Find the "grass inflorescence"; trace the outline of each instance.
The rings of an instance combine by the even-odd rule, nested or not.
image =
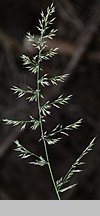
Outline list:
[[[52,48],[48,51],[44,51],[47,45],[47,39],[52,40],[56,34],[57,30],[52,28],[55,18],[53,15],[55,11],[55,7],[52,3],[51,6],[47,8],[46,15],[42,10],[41,15],[41,19],[39,19],[39,25],[37,28],[40,34],[39,41],[35,40],[35,36],[28,33],[27,36],[28,39],[37,50],[37,54],[32,58],[25,55],[22,56],[24,66],[28,69],[31,73],[36,75],[36,81],[37,85],[35,90],[28,86],[26,90],[15,86],[12,87],[13,92],[20,98],[26,95],[26,99],[30,102],[34,101],[37,105],[38,113],[38,117],[36,120],[33,115],[28,117],[30,118],[26,121],[20,120],[11,120],[5,119],[3,120],[6,124],[14,126],[20,126],[23,131],[28,123],[31,123],[31,130],[35,130],[40,127],[40,137],[39,141],[41,140],[43,144],[45,152],[45,158],[39,156],[35,153],[31,152],[21,145],[17,139],[15,142],[17,146],[15,150],[19,152],[19,156],[23,159],[25,159],[29,157],[33,157],[33,161],[30,163],[39,166],[48,166],[48,168],[52,183],[55,191],[56,197],[59,201],[61,199],[60,194],[76,186],[76,184],[70,185],[68,184],[75,173],[78,173],[82,170],[79,167],[84,163],[81,161],[86,154],[91,150],[94,144],[94,138],[89,145],[83,152],[70,169],[65,175],[65,176],[56,181],[52,170],[47,147],[49,145],[53,145],[57,143],[61,140],[60,135],[61,134],[68,136],[68,131],[79,128],[83,120],[81,119],[74,123],[69,125],[63,126],[59,124],[50,132],[44,130],[44,125],[46,120],[46,116],[51,114],[50,110],[52,106],[59,108],[63,105],[67,105],[72,95],[65,97],[61,94],[55,101],[48,101],[42,105],[41,100],[44,96],[42,93],[41,89],[46,87],[52,85],[58,86],[59,82],[64,82],[66,78],[67,74],[55,76],[53,77],[48,77],[48,74],[42,74],[42,70],[41,63],[54,57],[57,53],[57,48]],[[56,134],[56,139],[55,137]]]

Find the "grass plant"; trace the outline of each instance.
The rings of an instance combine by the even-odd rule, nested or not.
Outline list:
[[[81,172],[83,170],[80,168],[84,163],[83,158],[92,148],[94,144],[95,138],[91,141],[88,147],[84,150],[80,156],[65,175],[58,180],[57,181],[51,167],[51,163],[49,159],[48,145],[52,146],[52,145],[56,144],[61,141],[61,134],[68,136],[70,130],[77,129],[79,128],[83,120],[81,119],[74,123],[69,125],[63,126],[59,124],[50,132],[44,130],[44,125],[46,121],[46,116],[51,114],[51,109],[54,105],[58,110],[62,105],[66,105],[69,102],[71,95],[64,97],[63,94],[61,95],[53,101],[47,101],[43,105],[42,100],[44,96],[42,92],[42,88],[46,88],[48,86],[53,85],[57,86],[60,82],[64,82],[66,78],[67,74],[50,77],[49,78],[48,74],[43,74],[42,66],[42,62],[50,59],[54,57],[57,53],[57,48],[52,48],[48,51],[44,51],[47,46],[47,40],[52,40],[56,34],[57,30],[52,28],[55,18],[54,16],[55,8],[53,4],[47,8],[46,15],[42,10],[41,15],[41,19],[39,19],[39,25],[37,28],[40,34],[39,41],[35,40],[35,36],[28,33],[27,36],[28,39],[37,50],[37,54],[31,58],[25,55],[22,56],[24,66],[33,74],[35,74],[36,80],[36,88],[35,90],[28,86],[25,90],[15,86],[12,87],[13,92],[20,98],[26,96],[26,98],[29,102],[33,102],[37,104],[38,116],[36,120],[33,116],[29,116],[29,119],[25,121],[21,120],[10,120],[6,119],[2,120],[8,125],[16,126],[20,126],[23,131],[28,123],[31,123],[31,130],[35,130],[40,127],[40,137],[39,142],[43,144],[45,152],[45,157],[37,155],[37,154],[28,150],[20,144],[18,140],[15,141],[16,145],[16,149],[15,150],[19,152],[19,156],[23,159],[25,159],[31,156],[34,158],[31,164],[41,166],[39,167],[48,166],[49,174],[51,178],[53,188],[55,191],[55,199],[61,200],[61,194],[66,191],[76,186],[76,183],[70,186],[70,181],[74,174]]]

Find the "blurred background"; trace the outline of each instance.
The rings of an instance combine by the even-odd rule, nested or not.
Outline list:
[[[50,158],[56,179],[58,179],[66,173],[72,164],[95,136],[97,136],[93,150],[84,158],[85,164],[83,172],[73,177],[70,183],[79,183],[76,187],[62,195],[62,199],[79,200],[91,200],[100,199],[100,0],[55,0],[54,2],[56,9],[56,20],[54,26],[58,31],[56,36],[52,42],[48,41],[48,47],[59,47],[58,54],[56,57],[49,61],[43,63],[44,72],[49,74],[50,76],[68,73],[69,75],[61,87],[57,88],[46,88],[44,93],[47,100],[52,99],[63,92],[66,96],[72,94],[73,96],[68,105],[64,106],[60,110],[52,109],[52,116],[47,119],[46,127],[49,131],[59,123],[64,125],[72,123],[83,117],[83,122],[81,126],[78,130],[71,131],[69,138],[65,137],[62,141],[54,146],[49,147]],[[24,54],[31,56],[35,56],[35,50],[28,42],[26,38],[26,32],[34,33],[36,38],[39,36],[36,28],[40,14],[42,8],[45,11],[47,7],[53,1],[47,0],[40,0],[36,1],[32,0],[1,0],[0,3],[0,120],[0,200],[43,200],[56,199],[46,165],[42,168],[33,165],[29,165],[28,161],[22,160],[18,157],[18,153],[14,151],[15,147],[14,140],[17,139],[25,146],[39,155],[44,155],[43,146],[38,144],[39,132],[33,132],[27,127],[22,133],[19,128],[13,128],[2,123],[2,119],[6,118],[11,119],[28,119],[29,115],[37,115],[35,103],[28,103],[24,98],[20,99],[16,99],[16,97],[10,89],[13,85],[23,88],[27,86],[35,87],[35,77],[28,72],[22,65],[21,55]]]

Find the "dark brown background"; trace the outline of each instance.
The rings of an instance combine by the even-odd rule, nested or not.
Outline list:
[[[69,105],[64,107],[60,110],[52,109],[52,116],[47,119],[46,126],[48,130],[54,128],[56,124],[60,123],[64,125],[74,122],[83,117],[83,123],[79,130],[70,132],[70,137],[64,138],[62,142],[54,146],[49,147],[50,158],[52,162],[52,167],[54,171],[56,179],[58,179],[63,175],[64,175],[71,165],[94,137],[97,136],[94,148],[84,159],[86,163],[84,170],[81,174],[77,175],[72,179],[71,183],[78,183],[78,186],[72,190],[63,194],[61,199],[85,199],[100,199],[100,30],[100,0],[61,0],[57,1],[54,1],[56,9],[56,19],[54,27],[58,28],[58,32],[56,37],[52,43],[48,43],[49,47],[59,47],[58,56],[53,59],[52,61],[44,63],[43,67],[45,72],[51,75],[67,73],[70,74],[61,88],[51,89],[47,88],[44,93],[47,100],[52,99],[63,92],[65,95],[74,94],[70,101]],[[0,3],[0,119],[6,118],[11,119],[27,119],[30,114],[36,115],[36,108],[34,104],[28,104],[28,102],[23,99],[18,100],[12,93],[10,88],[13,84],[24,88],[28,85],[35,86],[35,77],[29,74],[22,65],[22,62],[20,57],[22,53],[33,56],[35,52],[33,48],[28,46],[27,42],[25,39],[26,32],[29,31],[37,36],[38,34],[36,27],[41,9],[45,9],[52,2],[48,0],[40,0],[36,1],[32,0],[1,0]],[[35,133],[27,127],[25,131],[21,133],[19,128],[12,128],[4,125],[1,120],[0,127],[0,199],[23,200],[56,199],[46,165],[42,168],[29,165],[27,161],[20,159],[14,149],[15,148],[14,141],[15,139],[19,139],[22,144],[33,151],[44,155],[43,146],[38,145],[39,131],[35,132]]]

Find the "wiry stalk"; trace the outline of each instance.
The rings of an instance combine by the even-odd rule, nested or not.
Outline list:
[[[51,178],[55,191],[56,195],[57,195],[57,199],[60,200],[60,196],[58,191],[57,189],[56,182],[54,178],[53,172],[52,171],[50,162],[48,154],[47,146],[44,136],[43,126],[41,112],[40,96],[39,91],[40,93],[40,86],[39,82],[40,74],[40,65],[38,60],[38,64],[37,79],[37,83],[38,97],[38,101],[37,99],[38,104],[38,108],[39,120],[40,124],[41,136],[44,146],[45,153],[48,167],[49,169],[49,171]],[[40,58],[41,51],[39,51],[39,56]]]

